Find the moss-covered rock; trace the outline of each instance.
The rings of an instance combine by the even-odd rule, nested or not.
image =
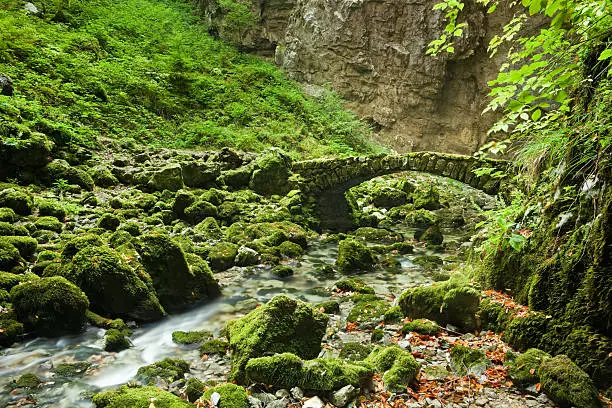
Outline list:
[[[45,167],[41,173],[41,177],[49,186],[61,180],[65,180],[70,184],[74,184],[79,186],[86,190],[91,191],[94,186],[94,182],[91,176],[84,170],[80,168],[71,166],[66,160],[57,159],[54,160]]]
[[[407,333],[414,332],[425,335],[435,335],[440,329],[438,325],[434,322],[424,319],[416,319],[403,325],[401,329],[402,333]]]
[[[408,289],[400,295],[399,304],[406,317],[415,318],[426,318],[442,325],[449,323],[466,330],[473,330],[477,325],[476,314],[479,308],[480,292],[471,287],[463,275],[454,274],[448,281],[440,282],[430,286],[425,286]]]
[[[104,165],[97,165],[87,170],[89,174],[93,180],[95,185],[101,187],[111,187],[120,183],[116,176],[112,174],[112,173],[108,167]]]
[[[12,245],[0,239],[0,270],[4,270],[9,271],[16,266],[19,265],[22,259],[18,250]]]
[[[420,369],[420,365],[409,352],[395,345],[389,346],[376,346],[364,361],[373,365],[377,371],[383,374],[383,380],[387,389],[392,392],[397,392],[404,391],[409,384],[415,379]]]
[[[316,305],[315,306],[316,309],[324,313],[329,314],[340,314],[340,306],[339,302],[334,300],[330,300],[330,301],[323,302]]]
[[[225,384],[208,389],[203,395],[202,399],[209,401],[214,393],[216,393],[220,396],[218,404],[218,408],[249,408],[249,404],[248,395],[244,388],[234,384]]]
[[[66,211],[63,206],[59,203],[54,201],[48,200],[44,200],[39,202],[38,203],[39,216],[48,216],[58,218],[56,219],[60,221],[64,221],[66,216]]]
[[[51,277],[36,280],[12,287],[11,293],[11,299],[18,320],[42,336],[56,336],[68,333],[78,333],[86,326],[86,311],[89,306],[89,302],[86,296],[79,288],[62,277]]]
[[[280,279],[287,278],[293,276],[294,272],[293,268],[290,267],[285,265],[280,265],[275,267],[269,272],[275,277],[280,278],[282,278]]]
[[[359,238],[368,241],[385,244],[391,244],[403,241],[402,235],[396,232],[387,229],[381,228],[366,227],[362,227],[355,230],[354,235]]]
[[[403,317],[403,314],[400,307],[398,306],[394,306],[387,309],[384,314],[384,322],[387,323],[397,323],[401,321]]]
[[[244,267],[256,265],[260,263],[260,254],[256,250],[249,248],[245,246],[240,246],[238,250],[235,260],[235,265]]]
[[[276,194],[285,194],[292,189],[288,182],[291,173],[290,168],[291,163],[289,158],[281,152],[277,150],[271,150],[259,156],[255,163],[256,167],[252,174],[249,186],[251,189],[259,194],[267,195]]]
[[[92,363],[85,361],[78,361],[80,362],[62,363],[56,365],[53,369],[54,374],[57,376],[68,379],[72,379],[77,377],[81,377],[86,374],[86,371],[91,367]]]
[[[293,242],[289,241],[283,241],[277,248],[280,253],[283,257],[290,258],[297,258],[304,254],[304,249],[299,245]]]
[[[349,238],[339,242],[338,255],[336,262],[336,266],[339,272],[346,274],[355,273],[372,270],[373,266],[377,260],[372,252],[372,251],[363,244],[354,239]]]
[[[461,345],[455,345],[450,352],[450,363],[452,370],[460,376],[469,375],[480,376],[487,369],[490,364],[485,352],[481,350],[469,348]]]
[[[352,364],[340,359],[319,359],[304,361],[292,353],[283,353],[268,357],[252,358],[246,365],[246,377],[248,383],[262,383],[287,388],[299,387],[306,390],[325,391],[337,390],[347,385],[352,385],[356,387],[361,387],[373,376],[373,370],[368,364]]]
[[[103,315],[126,317],[143,321],[149,321],[159,319],[165,314],[156,295],[139,276],[139,272],[123,262],[121,256],[114,250],[104,246],[84,248],[77,253],[63,271],[63,275],[80,287],[88,296],[92,310]]]
[[[155,408],[188,408],[194,406],[171,393],[153,386],[135,387],[122,386],[118,389],[99,393],[93,396],[93,402],[97,408],[116,408],[139,407],[146,407],[151,405],[151,401],[154,401]]]
[[[189,365],[186,361],[166,358],[151,365],[144,366],[139,368],[137,374],[137,378],[147,385],[153,385],[157,383],[158,379],[162,379],[168,383],[170,383],[183,378],[186,373],[189,372]]]
[[[183,217],[185,213],[185,209],[195,203],[196,199],[193,193],[186,190],[178,190],[175,195],[175,199],[173,204],[172,209],[179,217]]]
[[[530,348],[537,348],[541,346],[544,336],[547,332],[550,318],[541,313],[531,311],[528,315],[510,319],[507,324],[502,339],[520,350],[526,350]]]
[[[20,190],[12,188],[5,189],[0,192],[0,207],[5,207],[13,210],[17,214],[24,216],[31,214],[33,206],[33,201],[32,197],[28,194]]]
[[[200,398],[203,395],[205,387],[205,383],[196,377],[192,377],[187,380],[184,392],[187,396],[189,402],[194,402]]]
[[[541,350],[532,348],[511,361],[508,365],[508,375],[516,386],[521,387],[526,387],[539,382],[539,369],[542,362],[551,357],[549,354]]]
[[[281,295],[275,297],[265,305],[256,309],[244,317],[230,322],[227,329],[232,357],[232,368],[229,378],[244,382],[244,369],[249,359],[262,356],[269,352],[276,353],[290,352],[307,359],[315,358],[319,354],[321,347],[321,340],[325,332],[328,320],[328,316],[311,308],[308,304]]]
[[[427,185],[419,185],[416,189],[412,194],[414,207],[417,209],[436,210],[441,207],[440,202],[440,195],[437,188],[432,184]]]
[[[156,171],[151,174],[147,184],[148,188],[155,191],[161,191],[165,190],[174,191],[180,190],[183,186],[183,180],[181,166],[177,164],[170,164]]]
[[[208,217],[199,223],[193,228],[196,233],[204,236],[208,240],[219,240],[223,238],[223,233],[216,220],[212,217]]]
[[[440,245],[443,243],[444,239],[443,235],[439,226],[437,225],[433,225],[429,227],[418,237],[415,234],[415,238],[421,241],[425,242],[429,245]]]
[[[41,384],[41,380],[34,374],[30,373],[28,373],[21,375],[15,382],[15,386],[19,388],[23,388],[32,389],[36,388]]]
[[[17,218],[17,214],[15,212],[12,208],[2,207],[0,209],[0,221],[3,222],[11,223],[11,224],[15,222]]]
[[[346,342],[342,343],[340,351],[339,358],[343,359],[347,359],[353,361],[361,361],[365,359],[370,354],[372,350],[372,346],[360,343],[361,342]]]
[[[34,238],[23,236],[3,236],[5,237],[0,237],[0,241],[11,245],[15,247],[19,252],[22,257],[27,260],[33,259],[33,256],[36,252],[38,248],[38,242]]]
[[[390,305],[385,300],[379,299],[369,299],[367,298],[363,300],[357,300],[354,307],[352,308],[347,317],[348,322],[370,325],[383,321],[385,313]]]
[[[222,271],[230,268],[234,266],[236,257],[238,253],[239,245],[228,242],[221,242],[211,247],[207,259],[209,263],[213,270],[218,271]]]
[[[195,225],[199,223],[209,217],[213,217],[214,218],[218,217],[218,211],[216,206],[209,202],[201,199],[200,199],[184,209],[184,219],[193,225]]]
[[[406,215],[405,222],[410,226],[423,231],[430,227],[438,222],[436,214],[428,210],[423,209],[419,209],[411,212]]]
[[[167,235],[161,234],[147,234],[138,238],[136,245],[143,266],[151,278],[161,304],[167,311],[180,310],[187,305],[214,298],[220,294],[220,289],[207,264],[199,256],[192,254],[185,255],[181,248]]]
[[[117,215],[110,213],[104,213],[99,219],[97,223],[97,227],[111,231],[115,231],[119,227],[121,223],[121,219]]]
[[[181,331],[176,331],[172,333],[172,339],[174,343],[181,344],[194,344],[203,342],[205,340],[213,337],[212,333],[208,331],[202,330],[204,331],[191,331],[187,332]]]
[[[572,406],[588,408],[600,408],[602,404],[598,396],[598,392],[589,376],[583,371],[568,357],[564,355],[559,355],[543,361],[539,369],[540,381],[542,390],[556,403],[563,407],[570,407]]]
[[[117,329],[110,329],[105,333],[104,340],[104,350],[110,352],[118,352],[128,348],[132,345],[127,337],[125,332]]]
[[[354,277],[356,278],[344,278],[339,281],[335,283],[335,287],[339,290],[348,292],[352,292],[366,294],[374,294],[375,292],[373,288],[365,283],[361,278]]]
[[[203,342],[200,346],[199,350],[201,355],[208,354],[225,354],[229,347],[229,343],[226,341],[218,339],[210,339]]]
[[[38,218],[34,223],[35,227],[39,230],[47,230],[59,233],[63,230],[63,223],[56,218],[51,216],[44,216]]]
[[[24,333],[24,328],[23,324],[13,319],[14,316],[11,316],[10,314],[0,315],[0,347],[10,347],[14,343],[19,340]]]
[[[61,254],[62,259],[68,261],[72,259],[79,251],[86,248],[93,247],[103,246],[104,244],[102,240],[98,235],[88,233],[86,234],[79,235],[67,241],[64,245]]]

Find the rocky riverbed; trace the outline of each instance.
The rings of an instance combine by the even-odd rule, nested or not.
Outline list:
[[[221,408],[301,406],[418,407],[422,406],[543,407],[568,404],[589,407],[601,404],[590,378],[570,361],[535,350],[520,355],[505,343],[518,344],[528,331],[518,324],[539,318],[500,292],[482,291],[464,262],[472,252],[471,236],[484,211],[496,207],[496,198],[458,182],[424,173],[398,173],[366,182],[346,192],[355,228],[335,235],[319,229],[315,198],[291,187],[299,184],[291,170],[291,160],[276,149],[257,156],[225,149],[217,152],[186,152],[166,150],[136,150],[127,155],[112,146],[99,154],[81,150],[24,175],[31,184],[3,183],[0,187],[0,279],[1,403],[7,406],[148,407],[217,406]]]

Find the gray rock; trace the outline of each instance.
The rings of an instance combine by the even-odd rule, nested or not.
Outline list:
[[[258,399],[252,396],[248,396],[248,398],[249,406],[253,408],[262,408],[264,407],[264,403]]]
[[[318,396],[315,396],[305,401],[302,407],[305,408],[323,408],[325,404],[324,403]]]
[[[275,395],[278,399],[289,398],[291,397],[291,395],[289,391],[285,389],[279,389],[275,394]]]
[[[238,250],[235,260],[236,265],[241,266],[251,266],[259,264],[259,256],[258,252],[252,249],[245,246],[241,246]]]
[[[39,10],[36,5],[30,2],[26,2],[28,3],[25,3],[24,8],[29,14],[33,15],[38,16],[41,14]]]
[[[294,399],[299,401],[300,400],[303,398],[304,398],[304,394],[302,390],[298,387],[295,387],[290,390],[291,394]]]
[[[348,385],[333,393],[331,401],[335,406],[340,407],[344,407],[358,396],[360,392],[360,390],[351,385]]]
[[[0,74],[0,95],[8,96],[12,96],[13,94],[13,83],[11,79],[7,76],[4,74]]]

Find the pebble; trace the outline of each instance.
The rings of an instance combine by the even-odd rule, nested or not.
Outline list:
[[[324,403],[318,396],[315,396],[305,401],[302,407],[305,408],[323,408],[325,404]]]

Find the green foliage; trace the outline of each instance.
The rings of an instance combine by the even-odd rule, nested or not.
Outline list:
[[[22,136],[43,134],[58,147],[95,146],[99,137],[110,137],[157,146],[172,147],[218,148],[228,146],[250,151],[261,151],[270,146],[279,146],[297,157],[370,152],[377,150],[366,140],[371,130],[345,109],[338,96],[330,92],[318,98],[309,97],[273,65],[257,57],[247,55],[211,37],[190,4],[173,0],[71,1],[58,0],[58,5],[47,4],[48,13],[42,18],[29,16],[18,2],[12,2],[0,9],[0,70],[15,81],[14,97],[0,96],[0,137],[12,138],[9,143],[18,143]],[[248,3],[234,0],[221,0],[225,29],[242,36],[257,22]]]

